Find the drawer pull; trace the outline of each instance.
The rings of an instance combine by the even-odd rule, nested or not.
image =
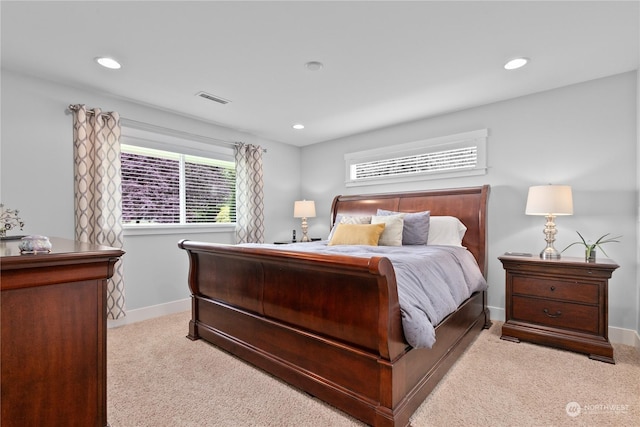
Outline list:
[[[550,314],[548,309],[546,307],[543,311],[548,317],[555,318],[560,317],[562,313],[560,311],[556,311],[556,313],[554,314]]]
[[[556,287],[555,286],[551,286],[550,289],[551,291],[555,291]]]

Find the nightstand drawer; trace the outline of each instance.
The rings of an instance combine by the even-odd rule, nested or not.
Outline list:
[[[578,283],[575,281],[565,281],[541,277],[513,275],[512,282],[512,290],[513,294],[543,297],[575,302],[597,304],[599,300],[599,285],[596,283]]]
[[[522,297],[513,295],[513,315],[512,319],[565,329],[570,329],[595,334],[600,332],[598,326],[600,324],[599,307],[552,300]]]

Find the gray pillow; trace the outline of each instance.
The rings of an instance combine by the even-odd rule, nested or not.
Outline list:
[[[430,222],[430,211],[426,211],[413,213],[406,213],[377,209],[377,216],[404,214],[404,224],[402,242],[403,245],[427,245]]]

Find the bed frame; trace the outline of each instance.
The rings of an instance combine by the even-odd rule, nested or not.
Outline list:
[[[189,324],[188,338],[195,340],[202,338],[372,426],[407,426],[411,416],[453,364],[481,331],[490,325],[485,292],[476,292],[436,327],[436,344],[430,349],[413,349],[404,340],[394,270],[386,257],[366,259],[337,255],[319,255],[276,249],[251,248],[183,240],[177,245],[188,252],[190,263],[188,282],[192,297],[192,318]],[[374,214],[378,208],[406,212],[430,210],[432,215],[450,215],[458,217],[468,228],[463,243],[474,255],[482,272],[486,275],[486,212],[489,186],[407,193],[351,196],[336,196],[331,207],[332,223],[338,213],[350,215]]]

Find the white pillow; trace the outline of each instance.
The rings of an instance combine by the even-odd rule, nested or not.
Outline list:
[[[385,223],[385,227],[379,239],[378,244],[380,246],[402,246],[403,228],[404,221],[402,213],[398,215],[372,216],[371,219],[371,224]]]
[[[467,229],[467,228],[458,218],[451,216],[431,216],[427,245],[439,245],[462,246],[462,240]]]

